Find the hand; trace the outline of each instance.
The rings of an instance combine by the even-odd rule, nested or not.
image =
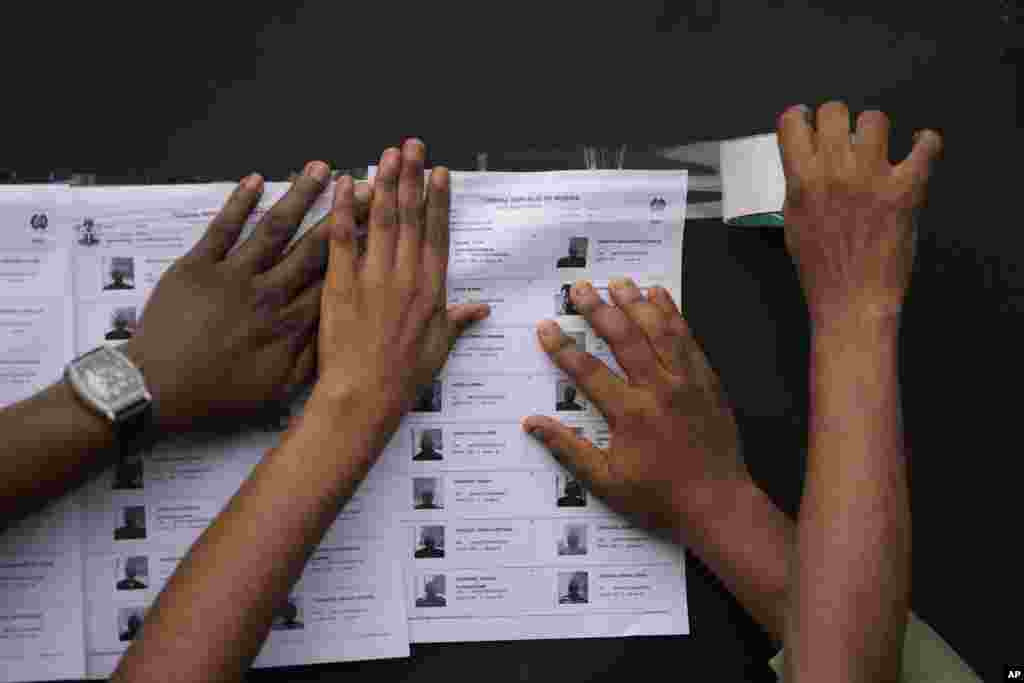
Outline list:
[[[330,258],[321,306],[318,348],[320,376],[311,399],[312,405],[352,419],[353,412],[372,413],[373,420],[365,426],[382,448],[403,413],[411,408],[417,389],[429,384],[443,365],[454,342],[465,327],[489,314],[487,305],[463,305],[446,307],[450,194],[448,169],[434,168],[424,197],[424,145],[418,140],[408,140],[401,150],[390,148],[383,153],[372,190],[365,250],[361,249],[356,236],[356,205],[352,180],[346,176],[339,180],[329,224]]]
[[[622,379],[594,356],[578,349],[553,321],[543,321],[538,328],[540,343],[552,359],[602,411],[611,431],[610,448],[601,450],[556,420],[534,415],[523,421],[524,428],[549,447],[556,459],[590,485],[592,491],[621,513],[634,517],[645,527],[672,531],[676,540],[685,540],[691,532],[705,533],[721,507],[729,505],[739,488],[752,483],[741,456],[737,426],[719,381],[668,293],[660,287],[651,287],[647,298],[631,280],[611,282],[610,292],[616,308],[604,302],[588,282],[576,282],[571,291],[572,301],[599,336],[607,341],[628,379]]]
[[[928,129],[919,133],[910,155],[898,165],[890,165],[888,153],[889,119],[880,111],[865,111],[857,118],[855,138],[851,141],[850,114],[843,102],[829,102],[818,109],[816,128],[812,128],[810,111],[802,105],[788,109],[780,116],[778,133],[787,189],[784,209],[786,246],[795,262],[815,329],[845,320],[890,321],[899,317],[912,269],[915,243],[914,211],[923,204],[931,165],[943,146],[940,135]]]
[[[242,181],[195,247],[173,264],[160,280],[144,310],[137,333],[122,349],[140,365],[154,399],[155,417],[160,428],[171,431],[189,430],[208,420],[231,424],[291,395],[292,390],[312,379],[316,361],[315,336],[326,257],[327,221],[321,222],[300,239],[286,256],[282,253],[310,206],[323,190],[330,171],[324,162],[310,162],[303,176],[296,179],[288,193],[264,215],[254,234],[229,255],[263,190],[263,180],[256,174]]]

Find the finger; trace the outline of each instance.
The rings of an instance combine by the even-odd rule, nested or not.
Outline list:
[[[571,338],[564,334],[558,324],[550,320],[544,320],[538,326],[538,337],[542,347],[556,365],[594,402],[610,424],[622,413],[624,396],[626,385],[622,379],[614,374],[604,363],[589,353],[579,350]]]
[[[450,184],[450,175],[446,167],[436,167],[431,172],[427,190],[425,218],[425,245],[423,251],[423,271],[430,284],[431,290],[437,297],[446,292],[446,282],[449,257],[449,228],[451,195]]]
[[[425,156],[425,147],[419,139],[412,139],[405,142],[402,149],[402,165],[400,173],[397,198],[399,222],[398,237],[396,251],[396,271],[415,281],[419,276],[419,271],[422,264],[421,250],[424,226],[424,192],[423,175]]]
[[[590,441],[580,437],[571,429],[557,420],[542,416],[530,416],[523,420],[522,425],[525,431],[548,448],[554,458],[579,480],[587,483],[593,493],[600,496],[611,481],[608,465],[607,454],[593,445]]]
[[[351,176],[345,175],[337,181],[333,206],[328,218],[328,268],[325,282],[330,291],[336,293],[348,292],[354,286],[358,256],[358,247],[356,237],[354,182]]]
[[[850,136],[850,113],[845,103],[838,101],[831,101],[819,107],[817,114],[817,147],[819,155],[823,157],[825,166],[831,173],[833,177],[845,176],[852,167],[853,151]]]
[[[648,292],[648,297],[650,301],[660,312],[663,317],[667,335],[666,343],[654,345],[664,368],[672,374],[679,376],[689,376],[689,362],[690,344],[694,343],[690,334],[689,327],[669,293],[663,287],[651,287]]]
[[[315,326],[319,318],[322,292],[324,285],[323,281],[315,283],[304,290],[287,305],[280,310],[274,329],[275,335],[291,337],[296,335],[307,334],[311,328]],[[298,349],[295,349],[294,353],[298,353]]]
[[[643,331],[663,368],[668,369],[673,368],[678,362],[677,357],[680,351],[678,338],[672,331],[669,324],[669,319],[658,306],[653,303],[653,297],[645,298],[643,293],[632,280],[627,278],[610,282],[610,294],[616,305]]]
[[[313,161],[306,166],[304,174],[295,180],[288,191],[263,217],[250,239],[240,246],[233,257],[240,266],[249,272],[261,272],[269,269],[281,259],[283,251],[294,234],[308,210],[323,191],[330,174],[329,167],[322,161]]]
[[[328,239],[332,227],[328,216],[300,238],[294,246],[286,255],[282,261],[269,270],[256,276],[260,284],[282,292],[287,302],[315,281],[320,279],[324,276],[328,261]]]
[[[187,254],[185,258],[203,260],[213,262],[223,259],[237,241],[250,214],[257,205],[262,194],[265,180],[258,174],[253,174],[243,179],[230,196],[218,214],[211,222],[204,235]]]
[[[864,160],[874,167],[889,163],[889,146],[890,124],[889,118],[884,112],[876,110],[863,111],[858,117],[856,124],[855,148],[858,160]]]
[[[941,135],[935,131],[927,129],[916,133],[914,145],[908,157],[894,168],[896,175],[912,183],[915,188],[915,204],[923,199],[924,191],[932,170],[934,163],[941,154],[943,147],[943,141]]]
[[[312,334],[302,335],[302,339],[306,341],[305,345],[300,347],[288,386],[288,395],[292,394],[300,388],[313,382],[316,374],[317,360],[317,352],[315,327],[311,326]]]
[[[600,297],[589,282],[582,281],[574,284],[571,293],[572,300],[578,310],[601,338],[607,341],[618,363],[626,373],[631,383],[645,384],[658,380],[659,367],[658,360],[642,329],[622,310],[605,303]]]
[[[399,219],[397,204],[398,184],[402,163],[401,152],[394,148],[388,148],[382,155],[377,176],[375,178],[373,195],[370,207],[368,244],[367,248],[366,263],[367,270],[381,279],[391,272],[394,264]]]
[[[778,121],[778,135],[781,159],[786,180],[787,196],[793,200],[797,199],[801,192],[805,178],[810,173],[815,151],[815,143],[810,110],[806,105],[794,105],[783,112]]]
[[[355,215],[356,224],[365,224],[368,219],[373,192],[372,187],[372,181],[363,181],[355,184],[355,204],[356,208]]]
[[[453,346],[460,335],[466,331],[472,325],[487,318],[491,311],[490,306],[486,304],[458,304],[447,307],[450,333],[449,338],[449,349]]]

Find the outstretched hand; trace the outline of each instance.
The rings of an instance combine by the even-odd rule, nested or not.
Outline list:
[[[443,365],[458,335],[470,324],[487,316],[490,308],[483,304],[446,306],[449,241],[450,178],[446,168],[434,167],[424,194],[424,145],[418,140],[408,140],[401,150],[391,148],[383,153],[371,195],[365,251],[356,232],[357,205],[352,178],[339,179],[329,226],[330,261],[321,306],[318,344],[319,376],[311,401],[344,414],[372,412],[374,439],[387,439],[402,414],[411,408],[418,389],[429,384]]]
[[[599,336],[608,342],[626,377],[619,377],[597,358],[577,348],[553,320],[539,324],[539,342],[553,360],[599,408],[611,428],[610,448],[601,450],[558,421],[545,416],[530,416],[522,422],[525,429],[549,448],[556,459],[590,485],[591,490],[619,512],[635,518],[646,527],[670,531],[680,541],[693,532],[704,532],[723,505],[729,505],[733,495],[751,481],[741,456],[737,426],[716,373],[711,368],[667,290],[652,286],[647,296],[629,279],[611,282],[612,306],[605,302],[588,282],[577,282],[570,291],[573,303]]]
[[[251,237],[234,249],[249,215],[258,204],[264,184],[259,174],[244,178],[200,240],[163,275],[145,307],[137,334],[122,349],[140,366],[154,398],[156,425],[167,431],[193,430],[205,423],[232,423],[288,398],[294,389],[311,380],[316,363],[315,339],[326,260],[327,221],[320,222],[285,253],[286,248],[311,205],[324,189],[330,172],[326,164],[314,160],[294,182],[287,194],[266,212]]]
[[[786,180],[785,233],[786,246],[797,267],[815,329],[843,324],[894,320],[899,315],[912,270],[915,250],[914,212],[923,204],[932,166],[942,147],[942,138],[932,130],[921,130],[908,157],[894,166],[889,160],[890,119],[881,111],[865,111],[857,117],[855,133],[851,136],[850,112],[843,102],[830,102],[818,108],[816,121],[807,107],[790,107],[779,118],[779,142]]]

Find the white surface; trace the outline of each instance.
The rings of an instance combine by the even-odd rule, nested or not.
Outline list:
[[[568,476],[546,451],[523,432],[519,420],[532,413],[550,414],[578,427],[596,444],[607,445],[608,429],[601,415],[581,393],[575,397],[581,411],[561,412],[555,409],[564,378],[539,347],[534,327],[543,318],[556,318],[568,333],[578,333],[587,350],[616,366],[607,347],[579,316],[555,316],[561,285],[586,277],[601,291],[611,277],[630,276],[642,287],[661,283],[680,301],[683,225],[688,209],[686,172],[613,170],[536,173],[453,172],[449,303],[483,301],[492,305],[492,316],[459,341],[440,377],[443,401],[439,412],[407,415],[376,467],[405,477],[405,503],[397,513],[405,526],[406,601],[412,642],[604,637],[649,634],[689,633],[682,550],[633,527],[588,493],[584,507],[558,507]],[[443,528],[444,557],[416,557],[425,526]],[[589,238],[585,267],[556,267],[573,237]],[[586,603],[562,603],[569,574],[585,571],[589,590]],[[441,460],[414,461],[424,429],[441,433]],[[585,529],[585,553],[559,554],[570,524]],[[430,480],[438,509],[415,509],[416,480]],[[434,576],[444,576],[443,605],[426,603],[425,584]],[[652,212],[651,200],[658,196],[667,202],[664,212]]]
[[[739,216],[764,213],[781,212],[785,198],[785,182],[776,133],[723,141],[720,148],[723,191],[723,218],[728,222]]]

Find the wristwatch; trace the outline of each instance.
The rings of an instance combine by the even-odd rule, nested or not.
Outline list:
[[[119,444],[123,449],[135,446],[146,434],[152,422],[152,396],[147,389],[142,373],[126,355],[114,347],[101,346],[73,359],[65,368],[64,377],[79,398],[93,410],[106,417],[113,425]]]

